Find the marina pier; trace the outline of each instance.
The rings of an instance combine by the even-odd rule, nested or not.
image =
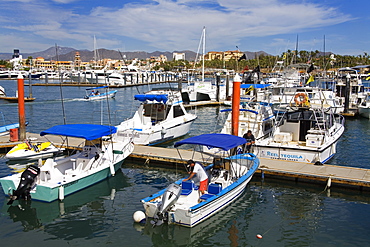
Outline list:
[[[260,158],[260,169],[255,173],[263,179],[273,178],[278,179],[288,180],[296,182],[302,182],[322,185],[327,187],[343,187],[363,191],[370,191],[370,170],[368,169],[344,166],[338,166],[326,164],[322,165],[316,165],[308,163]],[[181,158],[177,149],[171,148],[166,148],[150,146],[135,145],[134,151],[127,159],[148,165],[154,167],[158,165],[164,166],[172,168],[184,169],[185,160],[192,159],[199,162],[206,160],[212,163],[213,157],[209,154],[197,152],[194,155],[192,151],[185,150],[181,150]],[[8,134],[5,136],[0,136],[0,149],[4,151],[9,150],[14,146],[22,142],[10,142]],[[69,149],[78,149],[78,145],[81,143],[81,139],[73,138],[68,138]],[[45,137],[40,137],[39,134],[31,133],[26,133],[27,137],[37,141],[47,141]],[[60,138],[56,136],[48,136],[48,139],[53,142],[56,146],[68,148],[60,142]]]

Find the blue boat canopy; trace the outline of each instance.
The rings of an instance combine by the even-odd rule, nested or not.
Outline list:
[[[174,146],[175,148],[184,144],[194,144],[201,145],[213,148],[219,148],[224,150],[227,151],[238,146],[246,143],[245,139],[241,137],[227,134],[215,133],[211,133],[213,134],[203,134],[201,135],[188,138],[175,143]]]
[[[147,100],[153,101],[156,100],[156,101],[166,103],[168,99],[168,94],[138,94],[134,96],[134,99],[143,102]]]
[[[272,84],[241,84],[240,88],[247,88],[251,87],[261,89],[265,88],[270,86]]]
[[[102,125],[86,124],[69,124],[65,125],[60,125],[54,126],[48,129],[41,132],[39,136],[49,135],[47,134],[53,135],[57,135],[66,136],[70,137],[83,138],[87,140],[93,140],[99,138],[103,136],[107,136],[113,134],[117,132],[117,128],[113,126]]]

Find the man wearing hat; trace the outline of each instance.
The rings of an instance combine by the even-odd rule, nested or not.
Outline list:
[[[199,190],[203,195],[207,189],[208,183],[208,176],[205,171],[203,167],[197,162],[192,161],[194,160],[188,160],[187,163],[187,167],[190,168],[190,176],[182,181],[186,181],[192,179],[195,175],[199,177],[200,182]]]

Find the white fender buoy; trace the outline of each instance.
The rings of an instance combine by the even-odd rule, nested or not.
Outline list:
[[[133,218],[136,223],[142,223],[146,220],[146,216],[144,212],[140,211],[136,211],[133,215]]]
[[[115,174],[115,171],[114,166],[111,162],[109,166],[110,166],[110,171],[112,176],[116,175]]]
[[[64,187],[61,185],[59,188],[59,199],[60,201],[64,200]]]
[[[327,188],[330,188],[331,186],[331,176],[329,176],[327,183]]]

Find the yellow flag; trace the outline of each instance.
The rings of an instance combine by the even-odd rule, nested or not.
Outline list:
[[[307,80],[306,84],[310,84],[309,83],[314,81],[314,76],[312,75],[311,74],[308,80]]]

